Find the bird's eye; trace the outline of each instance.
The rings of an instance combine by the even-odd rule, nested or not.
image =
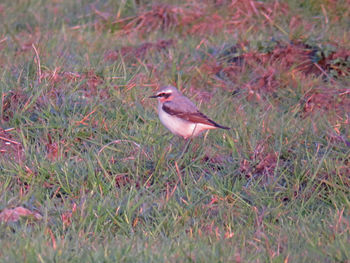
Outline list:
[[[160,93],[160,95],[159,93],[157,97],[163,97],[167,99],[167,97],[168,99],[171,94],[167,93]]]

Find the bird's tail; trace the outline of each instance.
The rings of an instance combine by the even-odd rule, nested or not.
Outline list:
[[[215,127],[228,130],[231,128],[229,127],[223,126],[217,123],[212,120],[209,121],[215,126]]]
[[[229,130],[231,128],[229,127],[223,126],[216,123],[216,127],[223,129]]]

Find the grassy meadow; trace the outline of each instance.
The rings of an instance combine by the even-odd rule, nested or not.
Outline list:
[[[256,1],[198,0],[191,1],[95,0],[5,0],[0,4],[0,262],[350,262],[350,4],[348,0],[279,1],[275,0]],[[159,87],[170,84],[176,86],[197,105],[202,112],[231,130],[213,130],[194,139],[181,157],[184,141],[164,128],[157,117],[157,101],[149,98]]]

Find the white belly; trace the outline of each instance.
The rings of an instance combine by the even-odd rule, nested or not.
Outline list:
[[[204,124],[199,123],[195,123],[184,120],[175,116],[173,116],[167,113],[161,108],[161,104],[159,105],[158,106],[158,112],[160,120],[165,127],[170,130],[173,134],[181,136],[185,138],[186,139],[193,136],[193,137],[197,136],[202,132],[205,130],[210,129],[214,129],[215,127]]]

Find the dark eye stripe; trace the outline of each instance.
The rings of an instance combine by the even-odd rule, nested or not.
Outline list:
[[[171,94],[167,93],[161,93],[156,96],[158,97],[162,97],[166,98],[166,99],[170,97]]]

